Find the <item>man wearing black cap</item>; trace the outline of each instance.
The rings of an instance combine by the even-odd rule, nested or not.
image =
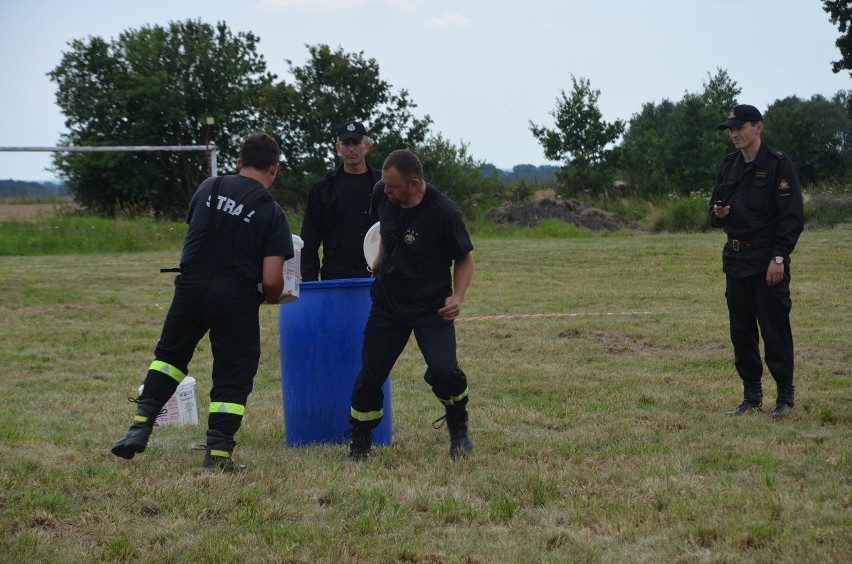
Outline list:
[[[790,288],[790,256],[804,227],[802,190],[791,159],[760,140],[764,125],[763,116],[753,105],[738,105],[732,109],[726,121],[719,125],[720,130],[728,129],[730,137],[737,150],[725,157],[717,177],[709,209],[711,226],[724,229],[728,237],[723,253],[723,269],[726,274],[726,296],[729,313],[730,335],[734,349],[735,365],[744,387],[744,401],[728,414],[737,415],[762,409],[762,363],[759,347],[759,335],[763,336],[766,364],[777,385],[776,407],[769,415],[777,419],[794,408],[793,370],[794,366],[793,342],[789,316],[791,307]]]
[[[371,194],[374,186],[381,178],[381,172],[365,162],[365,157],[371,146],[364,124],[357,121],[351,121],[339,126],[335,148],[343,163],[318,180],[311,189],[301,231],[301,237],[304,243],[301,255],[301,273],[303,281],[309,281],[367,277],[371,276],[363,251],[364,238],[372,223],[369,214]],[[319,256],[320,245],[323,250],[322,265]]]

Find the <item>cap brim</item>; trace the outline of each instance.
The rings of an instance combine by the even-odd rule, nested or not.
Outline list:
[[[362,140],[363,136],[362,134],[355,132],[346,132],[339,135],[338,139],[342,140],[347,139],[352,139],[358,141]]]
[[[730,118],[718,126],[718,129],[721,130],[740,127],[744,125],[748,121],[732,118]]]

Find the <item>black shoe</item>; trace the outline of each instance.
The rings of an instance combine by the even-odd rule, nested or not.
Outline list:
[[[774,410],[767,415],[773,419],[781,419],[785,414],[789,414],[793,410],[793,406],[789,404],[785,403],[777,403]]]
[[[127,459],[132,459],[136,453],[144,452],[148,441],[152,431],[152,425],[147,421],[136,420],[131,426],[125,436],[114,444],[111,449],[112,454]]]
[[[794,398],[795,386],[792,384],[778,384],[778,393],[776,399],[776,408],[768,415],[774,419],[779,419],[793,410],[795,401]]]
[[[473,446],[471,440],[465,433],[464,435],[456,437],[451,437],[450,448],[450,457],[455,460],[460,456],[470,455],[473,451]]]
[[[224,473],[239,473],[247,471],[247,465],[236,464],[231,457],[231,454],[223,451],[212,451],[207,449],[204,459],[202,463],[202,468],[210,470],[217,471]]]
[[[351,433],[352,437],[352,441],[350,445],[350,451],[347,457],[347,462],[360,462],[366,460],[369,456],[372,449],[372,430],[352,429]]]
[[[116,442],[110,450],[115,455],[127,459],[132,459],[135,454],[144,452],[157,416],[161,414],[163,403],[149,397],[142,399],[127,397],[128,401],[137,404],[137,409],[133,423],[124,437]]]
[[[726,412],[726,415],[731,416],[738,416],[746,413],[751,411],[762,412],[762,403],[745,400],[738,406],[734,410]]]
[[[446,411],[446,415],[433,422],[433,428],[439,428],[442,421],[446,421],[450,437],[450,446],[449,453],[451,458],[455,460],[460,456],[470,455],[473,451],[473,445],[468,435],[468,415],[464,406],[460,407],[456,406],[447,406]]]

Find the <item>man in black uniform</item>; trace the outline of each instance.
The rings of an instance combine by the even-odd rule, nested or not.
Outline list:
[[[417,156],[406,149],[391,152],[383,164],[382,179],[373,193],[371,215],[380,222],[381,252],[372,266],[376,279],[371,288],[372,307],[365,327],[361,369],[353,388],[350,416],[352,431],[349,461],[360,461],[367,457],[372,445],[372,432],[383,416],[383,384],[413,331],[427,367],[424,377],[435,395],[445,406],[445,417],[450,436],[450,454],[452,458],[472,452],[473,447],[468,435],[468,387],[466,375],[457,364],[454,320],[458,315],[473,273],[473,248],[459,209],[449,198],[423,179],[422,165]]]
[[[381,178],[381,172],[366,163],[365,157],[372,145],[363,124],[353,120],[339,127],[335,148],[342,161],[341,165],[318,180],[311,189],[301,231],[304,246],[301,253],[301,273],[303,281],[310,281],[349,278],[370,277],[363,251],[363,243],[366,233],[372,225],[369,213],[370,201],[373,187]],[[322,266],[320,268],[319,249],[321,245],[323,250]]]
[[[802,190],[791,159],[760,140],[764,124],[762,114],[752,105],[737,105],[718,129],[729,129],[730,137],[737,151],[726,156],[717,177],[709,209],[711,226],[724,229],[728,237],[723,253],[723,269],[726,274],[726,294],[736,368],[744,386],[744,401],[728,414],[737,415],[762,409],[762,364],[759,347],[759,335],[763,336],[766,364],[777,385],[776,407],[769,415],[777,419],[794,408],[794,351],[789,315],[791,308],[790,285],[790,256],[804,227]]]
[[[237,165],[239,175],[205,179],[194,194],[187,213],[188,232],[185,238],[173,299],[141,394],[136,400],[136,415],[127,435],[115,443],[111,450],[117,456],[129,459],[145,450],[156,417],[188,372],[188,366],[198,342],[209,331],[213,361],[206,449],[202,467],[228,471],[243,470],[231,460],[235,434],[240,426],[258,366],[260,351],[259,306],[262,302],[279,303],[284,286],[283,262],[294,255],[291,232],[286,215],[268,191],[278,172],[280,151],[275,139],[264,133],[257,133],[246,138]]]

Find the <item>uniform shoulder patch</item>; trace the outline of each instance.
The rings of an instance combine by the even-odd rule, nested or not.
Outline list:
[[[781,151],[780,151],[769,146],[768,153],[779,159],[786,159],[788,158],[786,154]]]

